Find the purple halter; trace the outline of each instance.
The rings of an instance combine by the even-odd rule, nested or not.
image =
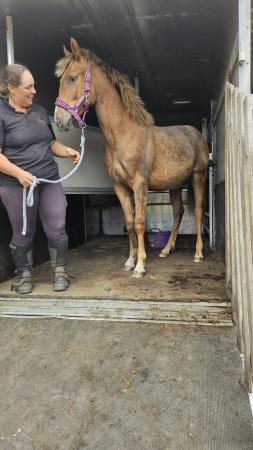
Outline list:
[[[58,97],[56,98],[55,105],[64,109],[68,111],[74,118],[78,123],[79,127],[84,128],[85,128],[86,124],[85,121],[85,117],[89,109],[89,105],[88,98],[90,90],[91,70],[91,66],[89,62],[86,69],[86,71],[84,83],[84,88],[81,96],[74,106],[70,106],[67,102]],[[79,107],[83,102],[84,107],[84,111],[82,119],[77,112]]]

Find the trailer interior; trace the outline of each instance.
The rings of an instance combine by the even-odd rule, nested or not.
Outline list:
[[[55,63],[63,54],[63,45],[69,48],[70,36],[74,37],[81,47],[90,49],[102,59],[129,77],[158,126],[188,124],[199,128],[206,136],[210,151],[210,161],[207,205],[204,230],[204,261],[199,264],[193,262],[195,237],[190,218],[179,237],[175,252],[167,258],[158,258],[159,248],[152,248],[147,240],[147,272],[144,278],[136,279],[121,269],[128,256],[128,242],[121,210],[103,163],[104,146],[95,112],[91,110],[87,117],[87,137],[88,149],[84,166],[70,182],[64,185],[67,197],[67,231],[69,238],[69,269],[70,285],[68,291],[57,293],[52,290],[52,277],[46,238],[39,222],[34,245],[34,292],[21,298],[12,289],[14,268],[10,252],[11,228],[5,209],[0,201],[0,339],[2,343],[0,361],[2,376],[0,380],[0,447],[4,450],[103,450],[251,450],[253,440],[251,411],[245,386],[241,357],[231,316],[231,304],[226,295],[225,238],[224,88],[226,79],[236,84],[239,62],[234,50],[238,48],[238,0],[1,0],[0,21],[0,70],[7,62],[7,55],[14,50],[15,61],[27,65],[36,80],[37,102],[46,108],[52,118],[59,83],[54,74]],[[149,194],[148,219],[154,227],[158,216],[162,221],[170,207],[169,193]],[[79,146],[76,130],[67,135],[56,134],[58,138]],[[13,26],[13,40],[8,32]]]

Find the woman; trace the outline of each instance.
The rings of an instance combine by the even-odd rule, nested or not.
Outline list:
[[[56,140],[48,115],[43,108],[33,103],[33,98],[36,93],[34,79],[30,71],[24,66],[17,64],[10,64],[3,69],[0,90],[0,197],[7,211],[13,230],[13,234],[10,246],[18,277],[13,287],[18,294],[27,294],[32,292],[32,250],[38,214],[48,240],[48,247],[54,274],[54,290],[60,291],[68,288],[68,278],[66,270],[66,264],[68,245],[68,239],[65,229],[66,207],[66,199],[61,183],[39,183],[34,190],[34,206],[27,208],[27,232],[25,236],[21,234],[23,222],[22,207],[23,187],[31,186],[33,176],[50,180],[60,179],[57,164],[54,159],[54,155],[58,157],[70,158],[75,164],[80,158],[79,152],[62,144]]]

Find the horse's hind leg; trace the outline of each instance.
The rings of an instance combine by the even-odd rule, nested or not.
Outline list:
[[[172,204],[173,210],[173,217],[174,219],[170,237],[167,244],[166,245],[159,255],[161,257],[165,257],[169,255],[169,253],[175,249],[176,238],[177,238],[179,228],[184,212],[183,201],[182,203],[181,189],[179,190],[170,191],[170,200]]]
[[[202,232],[202,227],[204,216],[205,201],[206,187],[206,183],[207,171],[203,172],[195,173],[192,176],[192,184],[194,192],[195,202],[195,217],[197,228],[196,252],[194,256],[194,262],[200,262],[203,257],[202,251],[203,247]]]
[[[114,186],[115,192],[121,204],[124,213],[126,226],[128,232],[129,238],[130,251],[129,256],[124,266],[124,271],[129,271],[133,270],[135,266],[135,262],[137,254],[137,244],[135,232],[134,227],[134,211],[132,198],[131,193],[126,187],[118,184]]]

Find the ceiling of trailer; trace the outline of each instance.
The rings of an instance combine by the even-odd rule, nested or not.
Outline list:
[[[69,37],[74,36],[82,47],[91,49],[101,58],[129,76],[133,83],[136,76],[139,80],[139,91],[149,111],[157,115],[164,115],[182,113],[193,113],[207,116],[210,105],[210,98],[214,96],[222,77],[221,70],[227,60],[234,40],[236,25],[237,0],[1,0],[1,40],[2,52],[6,55],[4,30],[5,14],[11,14],[13,18],[15,53],[15,61],[27,64],[35,76],[40,101],[53,109],[53,101],[57,93],[57,81],[53,74],[56,60],[62,56],[62,45],[69,47]]]

